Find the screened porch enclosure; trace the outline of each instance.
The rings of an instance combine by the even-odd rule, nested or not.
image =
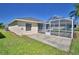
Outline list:
[[[39,24],[38,29],[40,30],[37,30],[41,33],[44,33],[48,35],[54,35],[64,37],[73,38],[73,20],[71,19],[57,19],[53,20],[50,20],[49,22],[41,24]]]

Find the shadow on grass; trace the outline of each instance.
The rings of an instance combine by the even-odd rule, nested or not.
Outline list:
[[[5,38],[5,37],[0,31],[0,39]]]

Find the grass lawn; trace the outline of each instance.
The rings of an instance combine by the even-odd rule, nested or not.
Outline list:
[[[7,32],[3,30],[0,30],[0,31],[5,37],[6,38],[1,38],[0,41],[0,52],[1,56],[3,54],[12,54],[10,55],[17,54],[26,54],[30,55],[28,54],[33,55],[39,54],[37,55],[41,54],[43,55],[46,54],[47,55],[52,54],[50,55],[55,54],[67,54],[67,53],[59,50],[46,44],[44,44],[38,41],[32,39],[26,36],[24,36],[20,37],[10,32]]]
[[[77,35],[77,37],[73,39],[71,46],[70,52],[66,53],[68,52],[60,51],[60,50],[50,46],[46,44],[44,44],[38,41],[32,39],[26,36],[24,36],[20,37],[10,32],[7,32],[3,30],[0,30],[0,33],[4,35],[4,37],[2,38],[0,38],[0,52],[1,56],[3,54],[14,55],[12,54],[18,55],[16,54],[24,55],[22,54],[32,55],[36,55],[36,54],[40,55],[38,54],[43,55],[50,55],[54,54],[52,55],[56,54],[54,55],[68,54],[79,54],[79,33],[78,31],[76,37]]]
[[[76,37],[73,39],[71,47],[70,54],[72,54],[79,55],[79,31],[76,32]]]

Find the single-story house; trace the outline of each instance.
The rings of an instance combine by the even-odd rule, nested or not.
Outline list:
[[[38,29],[39,29],[41,25],[39,27],[39,24],[43,24],[43,21],[38,20],[34,18],[29,17],[27,18],[19,18],[15,19],[8,25],[8,29],[12,32],[16,33],[18,35],[23,35],[34,34],[38,33]]]
[[[46,21],[41,21],[35,18],[27,17],[29,18],[18,18],[9,23],[8,28],[10,31],[16,33],[18,35],[22,35],[35,34],[40,32],[43,33],[56,35],[60,36],[71,37],[73,38],[73,23],[72,19],[64,18],[52,18],[48,21],[44,22]]]

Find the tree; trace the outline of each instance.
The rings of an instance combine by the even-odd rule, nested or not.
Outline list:
[[[71,18],[74,17],[74,23],[75,25],[78,24],[77,19],[79,15],[79,4],[74,4],[75,8],[75,10],[72,10],[69,14],[69,15]]]
[[[4,28],[4,27],[3,23],[0,23],[0,28]]]
[[[75,8],[75,10],[72,10],[69,14],[70,17],[75,17],[76,20],[77,16],[79,16],[79,4],[74,4]]]

